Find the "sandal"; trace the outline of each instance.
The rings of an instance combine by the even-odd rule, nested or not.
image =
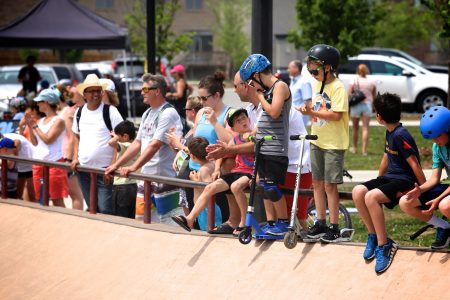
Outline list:
[[[170,218],[181,227],[190,233],[191,229],[188,225],[186,218],[184,216],[180,215],[181,216],[175,216]]]
[[[238,227],[240,226],[236,227],[233,233],[233,236],[238,237],[241,232],[242,231],[247,227]]]
[[[208,233],[211,234],[233,234],[233,233],[235,229],[232,227],[227,223],[224,223],[216,227],[212,230],[209,230]]]

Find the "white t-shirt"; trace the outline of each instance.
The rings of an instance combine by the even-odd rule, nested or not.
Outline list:
[[[106,126],[103,117],[103,104],[102,102],[96,110],[89,110],[86,105],[83,106],[79,124],[80,131],[78,131],[78,125],[75,117],[72,127],[73,132],[80,135],[80,140],[78,154],[78,159],[80,164],[95,167],[106,167],[110,165],[113,154],[113,148],[107,144],[111,137],[109,130]],[[110,106],[109,112],[112,128],[115,128],[123,119],[116,107]],[[74,114],[77,115],[78,109]]]
[[[292,107],[290,111],[289,118],[289,135],[306,135],[307,133],[306,129],[303,122],[302,114]],[[301,140],[293,141],[289,140],[288,147],[288,153],[289,163],[287,171],[291,173],[297,173],[297,165],[300,158],[300,154]],[[252,104],[249,104],[246,108],[248,113],[252,129],[254,129],[262,113],[262,108],[260,104],[257,108]],[[311,172],[310,153],[310,145],[309,141],[305,141],[303,152],[302,167],[301,174],[303,174]]]
[[[141,172],[145,174],[175,177],[176,174],[172,167],[172,163],[174,160],[176,153],[175,151],[171,149],[167,142],[166,134],[172,128],[176,129],[175,133],[178,135],[182,135],[182,125],[181,120],[176,110],[172,107],[168,107],[163,110],[162,109],[166,102],[158,108],[149,108],[143,115],[143,116],[136,139],[141,141],[141,152],[142,154],[153,139],[163,142],[162,146],[146,164],[142,167]]]
[[[18,153],[18,157],[23,158],[33,158],[33,152],[35,147],[25,137],[19,134],[13,133],[8,133],[3,136],[13,140],[18,140],[21,142],[21,146],[19,151]],[[19,172],[28,172],[32,171],[32,164],[21,163],[17,163],[16,165],[18,173]]]

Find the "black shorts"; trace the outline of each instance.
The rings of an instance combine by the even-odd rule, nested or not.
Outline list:
[[[18,172],[18,178],[31,178],[33,177],[32,172],[33,171],[29,171],[27,172]]]
[[[414,188],[414,182],[406,180],[394,179],[383,176],[380,176],[375,179],[373,179],[361,184],[367,187],[369,191],[375,189],[381,190],[386,196],[390,201],[389,203],[383,203],[384,206],[391,209],[398,205],[401,196],[396,196],[399,192],[403,193],[408,191]]]
[[[230,173],[222,175],[220,178],[225,181],[228,185],[229,189],[227,191],[230,189],[232,183],[244,176],[245,176],[250,179],[251,177],[251,175],[246,173],[237,172],[235,173]]]
[[[287,172],[289,162],[288,157],[282,156],[272,156],[261,154],[258,157],[258,172],[260,179],[269,180],[273,181],[275,184],[280,185],[284,184]]]

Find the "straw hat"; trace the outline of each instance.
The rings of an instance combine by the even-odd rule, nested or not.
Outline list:
[[[82,95],[83,95],[85,89],[91,87],[101,87],[103,91],[104,90],[107,88],[107,84],[103,83],[102,84],[96,74],[88,74],[86,77],[86,78],[83,83],[79,84],[77,87],[78,92]]]

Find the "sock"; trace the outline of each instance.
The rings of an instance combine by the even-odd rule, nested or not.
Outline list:
[[[326,226],[326,220],[324,219],[325,220],[318,219],[317,222],[318,225],[322,226]]]
[[[450,227],[450,223],[449,223],[441,218],[437,217],[436,215],[432,215],[431,219],[426,223],[430,224],[433,225],[433,226],[445,229],[449,229]]]
[[[276,222],[272,220],[271,221],[267,221],[267,223],[271,226],[275,226],[275,224]]]
[[[278,221],[287,223],[288,221],[288,219],[278,219]]]

